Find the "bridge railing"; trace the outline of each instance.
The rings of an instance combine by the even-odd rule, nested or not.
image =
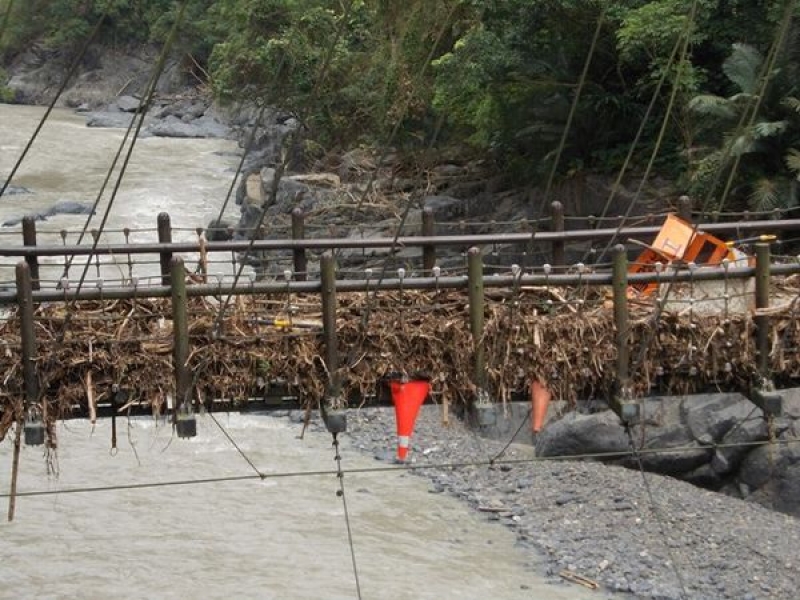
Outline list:
[[[168,281],[169,259],[181,255],[187,263],[193,263],[198,275],[224,286],[233,282],[283,278],[288,271],[294,281],[319,277],[319,255],[325,251],[333,251],[338,257],[340,278],[363,278],[365,268],[380,269],[386,278],[387,272],[402,268],[410,275],[431,276],[437,264],[441,273],[456,276],[465,274],[467,269],[467,250],[472,247],[483,248],[485,272],[492,274],[507,273],[512,264],[519,264],[525,273],[536,274],[548,263],[554,274],[570,274],[581,264],[590,265],[594,271],[611,268],[610,249],[616,243],[626,244],[632,252],[638,249],[630,240],[646,243],[656,237],[663,219],[649,219],[653,224],[564,230],[565,219],[559,203],[554,201],[552,221],[538,229],[511,232],[492,230],[485,233],[440,233],[446,227],[435,222],[432,211],[424,209],[418,235],[360,237],[351,233],[344,237],[311,237],[302,213],[297,210],[291,214],[292,223],[288,232],[269,231],[270,239],[212,241],[231,232],[204,228],[186,229],[172,228],[168,214],[159,215],[156,228],[99,232],[92,230],[82,237],[77,231],[37,231],[37,223],[31,218],[23,219],[22,236],[0,235],[0,280],[10,286],[14,280],[13,269],[18,260],[24,259],[30,266],[35,288],[96,287],[155,287]],[[703,224],[702,230],[721,238],[739,243],[766,234],[776,235],[778,242],[772,253],[781,254],[781,238],[793,239],[800,230],[800,219],[758,219]]]
[[[27,246],[0,245],[0,254],[13,262],[15,279],[0,295],[0,305],[6,306],[5,330],[7,401],[24,387],[27,406],[40,403],[41,368],[65,362],[72,365],[47,375],[51,391],[60,377],[84,385],[60,397],[78,398],[100,356],[118,356],[120,364],[134,364],[154,376],[137,381],[141,389],[169,389],[177,410],[201,383],[221,398],[242,392],[258,374],[261,362],[311,382],[313,403],[342,392],[345,378],[360,364],[357,356],[341,357],[344,349],[366,344],[378,368],[422,366],[438,355],[459,373],[441,385],[460,398],[482,398],[481,389],[499,390],[504,400],[520,374],[545,379],[565,398],[575,397],[577,385],[600,385],[621,408],[633,406],[632,398],[664,375],[639,372],[643,357],[671,348],[672,356],[663,355],[673,386],[694,377],[705,382],[752,380],[753,396],[767,412],[779,409],[768,390],[777,371],[798,376],[797,290],[786,283],[800,272],[800,260],[774,262],[767,241],[755,242],[755,266],[667,267],[647,273],[628,274],[628,249],[620,243],[610,249],[611,266],[558,263],[560,245],[592,240],[605,243],[632,238],[647,241],[658,233],[658,226],[554,232],[408,236],[397,238],[306,238],[208,242],[200,230],[197,241],[172,241],[167,217],[159,218],[159,242],[102,243],[98,236],[83,244],[40,244],[26,223]],[[422,267],[336,269],[337,250],[417,248]],[[552,245],[552,263],[514,264],[486,272],[493,245],[527,245],[531,240]],[[302,296],[320,328],[273,335],[275,347],[264,350],[262,321],[278,314],[291,320],[303,318],[291,308]],[[726,231],[740,237],[800,229],[800,220],[706,224],[702,229],[723,237]],[[246,254],[283,252],[288,266],[280,279],[236,275]],[[380,304],[390,315],[382,323],[391,327],[391,351],[374,331],[355,328],[348,321],[368,322],[371,311]],[[439,250],[465,247],[464,265],[446,270],[436,267]],[[87,349],[88,357],[43,362],[41,354],[61,352],[64,341]],[[643,300],[629,293],[630,285],[656,283],[670,293]],[[47,279],[36,275],[46,266],[68,275]],[[212,273],[210,266],[229,260],[230,273]],[[87,329],[69,329],[84,316],[93,324]],[[320,261],[312,278],[307,265],[311,254]],[[307,361],[286,362],[286,355],[299,352]],[[121,300],[133,302],[122,312],[111,306]],[[104,277],[104,268],[122,271],[118,278]],[[726,335],[731,345],[716,349],[716,342]],[[228,389],[208,378],[225,376]],[[300,336],[308,346],[286,346]],[[348,320],[338,308],[346,297]],[[109,363],[106,375],[116,377],[117,368]],[[170,299],[157,305],[143,302],[160,298]],[[226,356],[236,366],[218,364]],[[232,296],[249,299],[238,306]],[[116,353],[132,351],[136,360]],[[25,366],[20,380],[16,364]],[[164,381],[164,366],[173,371]],[[51,335],[56,324],[63,335]],[[37,308],[50,302],[49,312]],[[142,264],[153,271],[136,271]],[[408,324],[413,320],[423,333]]]

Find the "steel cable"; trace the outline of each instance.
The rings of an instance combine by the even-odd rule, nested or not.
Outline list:
[[[512,466],[552,462],[595,460],[620,460],[636,456],[632,450],[603,452],[550,456],[539,456],[515,459],[460,461],[426,464],[415,464],[343,469],[341,473],[354,475],[361,474],[401,473],[434,470],[450,470],[468,467],[483,467],[503,465]],[[312,471],[289,471],[283,472],[191,479],[99,486],[80,487],[51,490],[37,490],[17,492],[17,497],[31,497],[78,493],[90,493],[218,483],[337,475],[337,470],[314,470]],[[642,448],[635,451],[640,457],[649,455],[679,453],[690,451],[732,448],[756,448],[764,446],[787,446],[800,443],[800,436],[781,439],[717,444],[697,444],[667,448]],[[10,493],[0,493],[0,498],[8,498]]]
[[[682,598],[688,600],[690,597],[688,593],[685,581],[676,561],[676,556],[668,540],[665,524],[658,507],[640,456],[635,444],[629,427],[626,427],[626,433],[628,436],[631,449],[638,466],[649,501],[652,513],[656,520],[675,575],[681,588]]]
[[[0,187],[0,199],[9,187],[11,181],[30,150],[59,99],[77,70],[87,50],[99,31],[101,26],[107,15],[107,8],[100,17],[71,64],[56,93],[52,99],[19,157],[12,168],[10,173]],[[9,13],[10,9],[11,4],[9,4]]]

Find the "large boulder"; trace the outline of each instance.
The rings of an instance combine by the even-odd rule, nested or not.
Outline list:
[[[616,414],[610,411],[606,411],[595,414],[587,414],[569,413],[559,420],[548,425],[544,430],[540,432],[536,440],[536,452],[538,456],[572,456],[586,454],[617,452],[624,453],[629,449],[629,440]]]
[[[169,115],[165,118],[154,122],[148,127],[148,132],[157,137],[188,138],[226,138],[231,136],[231,129],[212,116],[204,115],[197,119],[186,121],[174,115]]]
[[[773,419],[770,428],[761,410],[739,393],[700,394],[682,397],[654,397],[643,400],[640,405],[641,417],[639,423],[631,428],[631,438],[638,449],[642,466],[647,470],[677,477],[705,487],[739,495],[788,513],[800,515],[800,447],[785,442],[795,438],[800,427],[800,389],[783,390],[784,415]],[[587,454],[628,451],[630,447],[628,437],[616,414],[608,410],[593,414],[568,413],[558,420],[548,424],[535,441],[539,456],[575,456]],[[631,456],[618,462],[637,469],[640,462]],[[770,440],[770,429],[778,443],[761,445]]]

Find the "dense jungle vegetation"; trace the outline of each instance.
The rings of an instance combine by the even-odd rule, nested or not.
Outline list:
[[[556,159],[558,176],[567,177],[588,171],[614,173],[622,169],[665,174],[694,196],[716,202],[725,194],[730,204],[757,209],[795,206],[800,159],[799,31],[792,22],[797,13],[795,0],[403,0],[106,0],[0,0],[0,57],[5,65],[34,45],[66,56],[79,48],[100,16],[106,14],[99,40],[106,48],[163,42],[184,1],[188,2],[180,30],[180,50],[218,100],[249,99],[276,106],[299,117],[318,149],[331,150],[362,144],[390,144],[410,150],[447,146],[462,148],[489,159],[516,181],[546,181]]]

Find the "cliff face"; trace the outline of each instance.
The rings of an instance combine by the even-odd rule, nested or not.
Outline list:
[[[83,106],[93,109],[104,105],[123,94],[137,95],[143,93],[157,56],[157,48],[146,46],[115,49],[93,45],[86,53],[59,101],[58,106],[76,107]],[[14,94],[14,102],[26,104],[46,104],[50,102],[62,83],[71,66],[69,58],[37,46],[33,47],[15,57],[4,67],[8,77],[6,85]],[[191,80],[179,59],[169,59],[156,91],[161,94],[174,94],[182,92],[198,82]]]

